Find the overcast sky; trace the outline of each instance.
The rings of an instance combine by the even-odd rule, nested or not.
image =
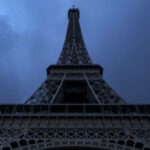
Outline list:
[[[64,41],[68,23],[67,12],[73,4],[80,9],[80,22],[83,35],[86,46],[93,62],[101,65],[104,69],[104,79],[115,89],[117,93],[129,103],[150,103],[150,0],[70,0],[0,0],[0,103],[24,103],[40,85],[46,78],[46,68],[51,64],[55,64],[61,51]]]

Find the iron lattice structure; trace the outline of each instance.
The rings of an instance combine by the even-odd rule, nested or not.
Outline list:
[[[103,78],[103,68],[99,65],[93,64],[86,49],[81,32],[79,21],[79,10],[75,8],[69,9],[68,14],[69,22],[66,37],[62,51],[56,65],[49,66],[47,70],[47,78],[43,83],[28,100],[24,104],[0,105],[0,149],[5,150],[47,150],[66,149],[79,150],[83,149],[106,150],[150,150],[150,105],[129,105],[109,86]]]

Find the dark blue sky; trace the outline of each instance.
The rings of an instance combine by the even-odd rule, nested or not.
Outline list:
[[[104,79],[129,103],[150,103],[150,0],[11,0],[0,0],[0,103],[23,103],[40,85],[46,79],[46,68],[51,64],[55,64],[61,51],[65,37],[68,22],[67,13],[68,10],[73,4],[80,9],[80,23],[85,43],[89,53],[94,63],[100,64],[104,69]]]

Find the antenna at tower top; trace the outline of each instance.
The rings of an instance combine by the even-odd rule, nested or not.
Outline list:
[[[74,3],[72,7],[73,7],[73,10],[75,8]]]

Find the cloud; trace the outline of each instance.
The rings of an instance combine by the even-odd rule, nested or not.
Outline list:
[[[18,98],[19,100],[21,96],[20,93],[20,82],[18,77],[17,72],[14,61],[14,54],[16,50],[18,36],[17,34],[8,23],[8,18],[5,16],[0,16],[0,55],[0,99],[2,103],[18,102],[17,101]]]

